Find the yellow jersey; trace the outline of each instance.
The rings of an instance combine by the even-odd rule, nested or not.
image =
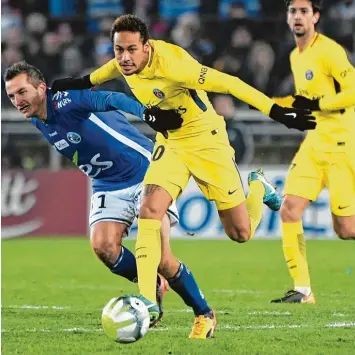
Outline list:
[[[136,98],[146,107],[158,106],[162,109],[177,109],[183,119],[183,125],[179,130],[169,131],[169,139],[177,139],[194,136],[225,124],[223,118],[217,114],[207,96],[206,91],[229,94],[257,108],[265,114],[268,115],[272,106],[275,102],[265,95],[237,78],[200,64],[181,47],[159,40],[149,40],[150,50],[148,63],[141,72],[128,76],[124,75],[116,59],[110,61],[89,75],[91,83],[95,85],[123,76]]]
[[[355,70],[348,59],[345,50],[337,43],[324,35],[316,33],[314,37],[306,49],[301,52],[296,47],[292,52],[290,56],[290,61],[295,83],[296,95],[301,95],[310,99],[320,99],[319,103],[321,111],[313,112],[316,118],[317,126],[315,130],[308,132],[303,145],[311,146],[315,149],[331,152],[353,150],[355,149]],[[280,100],[274,99],[277,103],[285,106],[287,99]],[[292,105],[292,99],[288,106]]]

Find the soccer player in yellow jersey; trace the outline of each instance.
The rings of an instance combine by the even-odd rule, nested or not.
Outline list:
[[[195,60],[182,48],[162,41],[149,40],[147,25],[138,17],[131,15],[123,15],[114,22],[111,31],[111,37],[114,46],[115,58],[86,77],[70,80],[62,79],[52,84],[52,90],[78,89],[99,84],[118,77],[123,76],[137,99],[148,107],[144,120],[158,132],[151,163],[144,180],[145,188],[139,215],[136,254],[140,294],[153,304],[149,308],[152,324],[159,320],[159,310],[155,303],[155,285],[157,269],[161,256],[159,232],[162,218],[170,204],[182,193],[192,175],[206,197],[215,202],[226,234],[233,240],[242,243],[251,239],[262,217],[262,202],[277,211],[281,205],[281,198],[260,170],[249,174],[249,196],[245,198],[238,170],[234,160],[234,151],[229,142],[223,118],[214,111],[205,91],[229,93],[255,107],[275,120],[284,124],[288,127],[302,130],[315,128],[314,117],[310,116],[310,111],[301,109],[283,108],[266,96],[239,79],[202,65]],[[195,322],[189,338],[210,338],[213,334],[216,322],[213,312],[196,315]],[[173,111],[174,115],[167,116],[161,109]]]
[[[292,71],[295,80],[296,96],[283,98],[278,101],[291,106],[313,109],[317,122],[317,129],[308,133],[291,165],[286,182],[284,192],[285,196],[281,210],[284,255],[294,283],[294,289],[287,292],[283,297],[270,301],[277,303],[281,302],[302,303],[315,303],[315,298],[312,292],[306,255],[302,216],[310,201],[314,201],[324,187],[329,187],[330,201],[334,230],[340,238],[346,240],[355,239],[355,71],[348,59],[345,51],[339,44],[316,31],[315,27],[319,20],[322,2],[305,0],[286,1],[288,24],[294,35],[297,46],[290,55]]]

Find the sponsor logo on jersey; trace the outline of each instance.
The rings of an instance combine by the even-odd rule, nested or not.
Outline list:
[[[63,98],[64,98],[70,94],[66,91],[58,91],[58,92],[54,94],[52,98],[54,100],[52,101],[57,101],[62,99]]]
[[[306,79],[308,80],[312,80],[314,75],[312,71],[313,70],[307,70],[305,74]]]
[[[81,137],[78,133],[74,132],[68,132],[67,134],[67,138],[71,143],[78,144],[81,142]]]
[[[57,149],[58,151],[59,149],[59,151],[64,149],[70,146],[69,145],[66,141],[67,140],[62,139],[62,140],[55,142],[54,144]]]
[[[57,135],[58,134],[57,131],[53,131],[55,132],[49,133],[49,137],[52,137]]]
[[[205,80],[205,77],[208,70],[208,68],[203,66],[200,71],[198,82],[200,84],[204,84]]]
[[[165,95],[161,90],[155,88],[154,90],[153,88],[153,91],[154,95],[160,99],[164,99]]]
[[[60,91],[56,93],[52,97],[54,109],[57,110],[67,105],[67,104],[72,102],[70,98],[68,98],[66,97],[70,94],[68,92],[64,91]]]

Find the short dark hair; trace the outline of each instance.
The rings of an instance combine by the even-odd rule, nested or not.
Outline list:
[[[323,8],[323,6],[324,0],[307,0],[311,2],[313,10],[313,12],[318,12],[320,13]],[[285,4],[287,9],[293,0],[285,0]]]
[[[142,19],[134,15],[128,14],[124,14],[126,15],[122,15],[115,20],[111,28],[110,35],[111,40],[113,43],[114,35],[115,33],[124,31],[133,32],[139,32],[143,45],[147,42],[149,38],[149,33],[147,25]]]
[[[43,75],[38,68],[35,67],[29,64],[25,61],[21,61],[13,64],[9,66],[6,70],[4,77],[5,82],[11,80],[15,77],[21,74],[26,74],[28,78],[28,80],[34,87],[38,87],[39,84],[43,82],[45,83],[45,80]]]

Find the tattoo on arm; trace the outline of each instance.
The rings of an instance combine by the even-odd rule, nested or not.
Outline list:
[[[148,196],[153,194],[156,190],[159,190],[163,188],[158,185],[150,184],[149,184],[145,186],[144,191],[144,196]]]

